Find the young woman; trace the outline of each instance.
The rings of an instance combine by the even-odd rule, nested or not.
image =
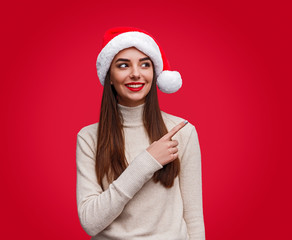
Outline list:
[[[180,118],[160,111],[157,96],[157,87],[164,92],[169,93],[177,91],[182,85],[179,72],[170,71],[165,55],[153,37],[138,28],[112,28],[105,33],[103,47],[97,59],[97,68],[99,80],[104,87],[99,122],[82,128],[77,136],[77,195],[78,215],[83,228],[93,239],[106,240],[121,239],[168,240],[205,239],[202,203],[201,165],[200,150],[197,133],[194,126]]]

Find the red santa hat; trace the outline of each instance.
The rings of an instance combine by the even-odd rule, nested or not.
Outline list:
[[[105,33],[103,41],[103,47],[101,51],[98,56],[96,64],[98,77],[102,85],[104,85],[105,78],[108,71],[110,67],[112,61],[117,53],[126,48],[135,47],[149,57],[152,61],[154,65],[154,69],[157,76],[157,85],[160,90],[165,93],[173,93],[179,90],[182,85],[182,81],[181,76],[178,71],[170,71],[170,66],[164,53],[161,48],[153,37],[148,33],[143,30],[135,28],[129,27],[119,27],[110,29]]]

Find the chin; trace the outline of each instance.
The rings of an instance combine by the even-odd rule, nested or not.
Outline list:
[[[144,103],[145,101],[145,97],[137,97],[133,98],[134,97],[130,98],[129,98],[122,102],[127,103],[123,105],[133,106],[136,106]]]

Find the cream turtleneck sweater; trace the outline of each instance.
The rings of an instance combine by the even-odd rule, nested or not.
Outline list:
[[[129,165],[121,175],[111,184],[104,182],[105,190],[97,183],[95,169],[95,161],[97,141],[97,123],[82,128],[77,135],[76,159],[77,163],[77,197],[78,215],[82,226],[87,233],[92,236],[91,240],[141,240],[200,240],[205,239],[202,203],[201,162],[200,150],[197,133],[195,127],[189,123],[172,138],[179,141],[178,150],[181,163],[181,172],[174,182],[174,186],[169,189],[165,188],[159,183],[155,183],[152,179],[153,174],[163,167],[145,150],[149,145],[148,137],[143,125],[142,114],[144,105],[129,107],[118,105],[124,119],[125,153]],[[162,112],[164,122],[169,130],[184,119]]]

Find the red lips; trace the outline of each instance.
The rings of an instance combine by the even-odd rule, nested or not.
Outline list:
[[[136,92],[142,90],[145,84],[146,83],[136,82],[130,82],[132,83],[128,83],[124,85],[130,90]]]

